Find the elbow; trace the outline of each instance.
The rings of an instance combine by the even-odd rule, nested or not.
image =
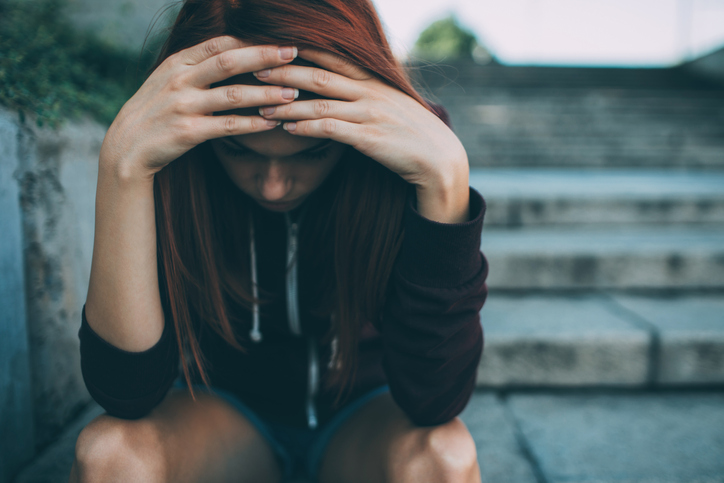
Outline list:
[[[138,398],[130,399],[121,399],[110,396],[86,381],[86,388],[93,399],[106,411],[108,415],[123,419],[133,420],[142,418],[149,414],[152,410],[162,402],[170,389],[170,385],[165,385],[153,393]]]

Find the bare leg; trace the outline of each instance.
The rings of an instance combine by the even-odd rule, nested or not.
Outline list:
[[[98,481],[109,482],[133,481],[156,482],[242,482],[279,483],[282,473],[279,463],[270,446],[247,419],[223,399],[206,393],[197,394],[195,403],[186,389],[172,389],[164,400],[146,417],[136,420],[124,420],[104,414],[97,417],[82,430],[76,445],[76,456],[70,476],[70,482]]]
[[[371,400],[342,425],[330,442],[322,461],[319,477],[320,483],[354,483],[371,482],[418,483],[433,482],[480,483],[480,473],[474,441],[463,422],[458,418],[440,426],[424,427],[415,426],[387,392]]]

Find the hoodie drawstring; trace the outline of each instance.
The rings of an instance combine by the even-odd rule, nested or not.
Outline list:
[[[253,327],[249,334],[252,341],[259,343],[262,339],[262,335],[260,329],[260,321],[258,299],[257,274],[254,229],[253,216],[251,211],[249,212],[250,234],[250,245],[251,267],[251,278],[253,298]]]

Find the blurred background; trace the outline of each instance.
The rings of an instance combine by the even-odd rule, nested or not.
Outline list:
[[[480,316],[486,338],[475,395],[461,417],[475,438],[484,483],[602,482],[724,482],[724,248],[724,0],[417,0],[376,0],[376,4],[396,55],[407,64],[416,86],[430,100],[446,107],[472,165],[470,182],[486,199],[487,209],[481,247],[490,262],[490,296]],[[139,86],[179,5],[161,0],[3,0],[0,6],[0,482],[66,482],[77,434],[101,410],[88,396],[81,377],[77,334],[90,271],[98,153],[106,130],[123,104]]]

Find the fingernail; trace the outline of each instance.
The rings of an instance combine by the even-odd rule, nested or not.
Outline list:
[[[257,72],[252,73],[258,78],[264,78],[269,76],[271,70],[269,69],[265,69]]]
[[[279,48],[279,53],[282,60],[289,60],[293,59],[297,56],[298,52],[297,48],[295,47],[285,46]]]
[[[275,107],[264,107],[266,108],[261,108],[260,107],[259,112],[261,116],[267,116],[273,114],[275,111]]]
[[[299,93],[298,89],[294,88],[283,88],[282,91],[282,97],[285,99],[295,99],[298,97]]]
[[[267,120],[266,122],[267,126],[271,127],[275,127],[279,125],[281,122],[282,121]]]
[[[294,122],[287,122],[289,123],[284,123],[282,127],[289,132],[294,132],[296,129],[296,123]]]

